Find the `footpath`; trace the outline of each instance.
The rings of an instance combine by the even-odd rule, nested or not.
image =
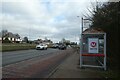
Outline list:
[[[85,68],[81,69],[79,66],[79,54],[77,53],[75,53],[73,54],[66,59],[65,60],[65,61],[56,68],[49,76],[49,78],[104,78],[101,74],[100,76],[101,72],[102,72],[104,71],[97,68]]]

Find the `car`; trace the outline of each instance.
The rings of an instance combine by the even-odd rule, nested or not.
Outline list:
[[[47,50],[47,47],[49,47],[45,44],[40,44],[36,46],[36,50]]]
[[[60,44],[58,48],[61,50],[65,50],[66,49],[66,45],[64,44]]]
[[[57,44],[53,44],[52,48],[58,48],[60,46]]]

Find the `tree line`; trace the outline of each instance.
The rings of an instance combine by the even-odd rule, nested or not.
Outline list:
[[[106,38],[107,44],[107,64],[109,67],[110,68],[116,70],[120,69],[119,68],[119,54],[120,56],[119,49],[119,30],[120,20],[119,22],[120,16],[120,2],[115,2],[99,3],[97,1],[97,6],[96,4],[95,9],[93,6],[93,11],[89,13],[93,14],[92,15],[92,16],[87,17],[90,18],[92,22],[91,26],[89,27],[94,28],[100,28],[107,33],[107,40]]]

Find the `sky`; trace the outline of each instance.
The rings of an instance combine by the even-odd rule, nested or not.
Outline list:
[[[64,38],[71,41],[79,42],[79,38],[81,31],[81,17],[86,14],[89,14],[87,8],[91,8],[91,2],[95,2],[97,0],[0,0],[0,25],[2,28],[0,29],[6,29],[10,32],[14,33],[18,33],[23,39],[26,35],[30,40],[36,40],[40,38],[42,39],[46,37],[54,42],[57,42]],[[101,2],[107,0],[100,0]],[[78,16],[80,17],[77,17]]]

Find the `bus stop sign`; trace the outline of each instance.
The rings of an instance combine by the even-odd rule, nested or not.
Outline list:
[[[98,53],[98,38],[88,38],[88,44],[89,42],[88,51],[90,53]]]

